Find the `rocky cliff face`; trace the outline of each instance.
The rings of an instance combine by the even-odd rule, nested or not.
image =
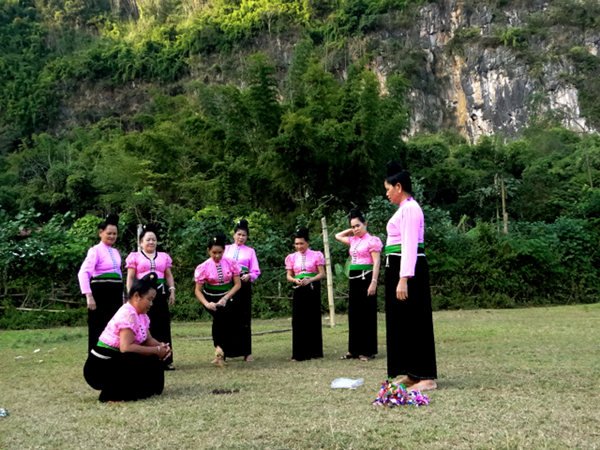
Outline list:
[[[577,88],[565,80],[576,71],[566,56],[554,56],[553,50],[567,38],[586,49],[593,55],[600,54],[600,34],[560,26],[552,27],[544,39],[528,39],[527,43],[519,41],[519,36],[507,35],[506,42],[499,41],[500,31],[523,26],[524,22],[535,14],[542,18],[548,5],[540,1],[527,2],[519,9],[496,9],[484,2],[476,2],[470,5],[463,1],[446,0],[425,5],[419,10],[415,26],[402,37],[426,53],[426,71],[436,79],[436,89],[430,90],[415,89],[409,94],[413,112],[410,134],[453,125],[472,142],[485,135],[500,133],[508,138],[518,136],[533,116],[549,111],[558,115],[565,126],[579,132],[596,132],[581,115]],[[375,64],[384,79],[389,66],[380,60]],[[382,40],[398,38],[392,32],[382,36]],[[536,54],[549,56],[532,62]]]
[[[408,64],[413,87],[409,94],[411,109],[410,135],[420,132],[433,132],[449,128],[456,129],[473,143],[482,136],[496,134],[509,138],[518,137],[534,117],[550,112],[567,127],[577,132],[599,132],[598,120],[595,128],[582,116],[578,89],[572,81],[577,69],[567,55],[570,48],[576,46],[600,57],[600,29],[583,31],[581,27],[555,24],[562,21],[547,18],[555,12],[552,2],[538,0],[437,0],[401,13],[386,15],[377,31],[366,36],[351,38],[347,49],[319,54],[326,68],[342,78],[347,77],[349,64],[369,55],[376,55],[369,66],[377,75],[383,88],[388,74],[404,72]],[[276,62],[282,87],[297,41],[303,37],[293,30],[286,33],[273,35],[265,33],[257,37],[251,45],[237,50],[232,54],[190,57],[190,75],[184,82],[195,80],[220,84],[231,83],[243,88],[246,83],[244,68],[249,55],[259,50],[265,52]],[[133,114],[138,106],[134,98],[148,98],[143,82],[123,88],[128,92],[108,92],[105,87],[87,86],[69,95],[63,110],[67,122],[78,122],[90,111],[99,116]],[[136,0],[111,0],[113,7],[134,18]],[[529,31],[536,20],[540,24],[538,33]],[[405,58],[413,58],[412,63],[405,64]]]

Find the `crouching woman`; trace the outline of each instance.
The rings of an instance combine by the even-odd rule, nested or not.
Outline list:
[[[101,391],[99,398],[100,402],[117,402],[138,400],[161,394],[164,387],[164,366],[161,362],[171,356],[171,350],[168,344],[159,342],[152,337],[149,330],[150,321],[147,314],[157,293],[157,277],[155,273],[151,273],[134,282],[128,295],[129,299],[115,314],[102,333],[95,347],[91,351],[84,367],[84,376],[87,383],[93,388]],[[140,375],[131,378],[135,374]]]

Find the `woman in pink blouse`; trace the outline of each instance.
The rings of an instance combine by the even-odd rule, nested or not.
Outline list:
[[[223,256],[227,239],[224,234],[220,233],[210,239],[207,248],[210,258],[196,268],[194,276],[196,284],[195,291],[196,296],[213,318],[212,333],[215,350],[215,359],[210,362],[221,366],[225,365],[225,359],[228,355],[229,349],[234,345],[231,341],[230,327],[231,323],[230,305],[236,292],[241,288],[240,275],[241,271],[237,262]]]
[[[287,280],[294,285],[294,291],[292,309],[292,323],[293,335],[292,362],[300,361],[323,357],[322,325],[321,312],[321,290],[320,281],[324,276],[324,266],[325,262],[323,254],[318,251],[309,250],[309,229],[301,228],[297,231],[294,241],[296,252],[287,256],[285,260],[285,265],[287,272]]]
[[[376,291],[380,265],[380,253],[382,249],[382,243],[379,238],[368,233],[366,221],[359,210],[352,210],[350,214],[350,228],[335,235],[336,239],[350,247],[349,251],[351,259],[349,277],[349,300],[348,313],[349,337],[348,352],[341,359],[360,358],[361,361],[368,361],[377,354],[377,300]]]
[[[88,384],[93,388],[101,391],[99,398],[100,402],[118,402],[142,399],[161,394],[164,387],[164,378],[163,361],[170,356],[171,351],[167,343],[161,342],[152,337],[149,328],[150,320],[147,315],[156,295],[156,274],[150,273],[140,280],[136,280],[129,292],[128,299],[111,319],[101,335],[96,345],[90,352],[84,367],[84,376]]]
[[[393,203],[400,205],[398,211],[392,216],[387,225],[385,288],[387,357],[388,377],[393,378],[402,375],[400,381],[410,390],[431,390],[436,388],[437,373],[428,266],[424,251],[424,217],[421,207],[412,197],[412,185],[409,173],[404,172],[397,163],[391,162],[388,166],[384,185],[388,199]]]
[[[121,268],[121,257],[119,251],[113,248],[117,238],[119,217],[111,213],[106,219],[98,225],[98,231],[101,242],[88,250],[87,255],[79,270],[78,277],[81,293],[86,296],[88,311],[88,352],[94,348],[100,335],[106,326],[108,322],[123,304],[123,284]]]
[[[244,360],[249,362],[254,360],[251,349],[251,295],[252,297],[251,285],[258,277],[261,273],[255,251],[251,248],[245,245],[249,235],[249,231],[248,222],[243,219],[237,222],[234,231],[234,244],[225,246],[224,256],[235,261],[239,264],[241,272],[240,277],[242,283],[240,289],[235,296],[235,300],[228,305],[230,309],[232,327],[230,328],[231,340],[231,345],[227,353],[228,357],[244,356]]]
[[[167,253],[157,251],[157,237],[156,230],[150,225],[145,225],[139,239],[141,251],[130,253],[126,259],[127,277],[127,286],[128,290],[132,287],[135,280],[140,279],[149,273],[153,272],[157,274],[158,278],[157,294],[154,300],[152,308],[148,314],[151,321],[151,333],[159,341],[168,343],[172,350],[171,328],[169,306],[175,303],[175,289],[173,276],[171,271],[172,259]],[[175,370],[172,365],[173,359],[172,353],[164,362],[166,370]]]

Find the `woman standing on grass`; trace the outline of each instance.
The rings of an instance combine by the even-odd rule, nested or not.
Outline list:
[[[81,293],[85,295],[88,309],[88,352],[95,348],[99,337],[109,321],[123,304],[123,284],[121,268],[121,255],[113,246],[117,238],[119,217],[115,214],[109,214],[106,219],[98,225],[98,232],[100,239],[100,243],[89,249],[79,271],[78,276]]]
[[[127,289],[130,290],[136,279],[140,279],[152,272],[157,274],[158,278],[157,294],[153,302],[153,306],[148,314],[151,325],[150,331],[157,340],[168,343],[172,349],[171,328],[169,306],[175,304],[175,289],[173,276],[171,271],[172,259],[167,253],[157,251],[157,236],[156,231],[151,225],[145,225],[139,239],[140,251],[130,253],[126,259],[127,277]],[[164,362],[164,370],[174,370],[172,354]]]
[[[341,359],[360,358],[361,361],[370,361],[377,353],[377,300],[376,291],[380,265],[380,254],[382,247],[382,242],[378,237],[372,236],[367,232],[367,223],[359,210],[352,210],[350,214],[350,228],[335,235],[337,240],[349,246],[351,260],[349,276],[349,300],[348,313],[349,337],[348,352]]]
[[[149,328],[150,319],[147,314],[157,293],[156,274],[152,273],[134,282],[128,294],[128,300],[111,319],[99,338],[98,342],[90,352],[84,367],[84,376],[88,384],[93,388],[101,391],[99,398],[100,402],[117,402],[138,400],[161,394],[164,388],[164,360],[170,357],[171,353],[168,343],[160,342],[152,337]]]
[[[318,251],[309,250],[309,229],[300,227],[295,236],[294,243],[296,252],[287,256],[285,262],[287,273],[287,280],[294,285],[292,318],[293,338],[292,362],[318,358],[323,357],[323,349],[321,315],[321,290],[320,281],[324,276],[324,255]]]
[[[228,355],[229,349],[234,346],[230,332],[232,318],[230,305],[236,292],[241,288],[240,269],[237,262],[223,256],[227,239],[224,234],[220,233],[210,239],[207,248],[210,258],[196,268],[194,276],[196,284],[195,294],[198,299],[213,318],[212,333],[215,350],[215,358],[210,362],[220,366],[225,366],[225,359]]]
[[[254,360],[251,349],[251,305],[252,289],[251,285],[257,278],[261,274],[255,251],[251,248],[245,245],[249,235],[249,231],[248,222],[243,219],[237,222],[234,231],[234,244],[225,246],[224,256],[235,261],[239,264],[241,272],[240,277],[242,283],[240,289],[235,296],[235,300],[228,305],[232,318],[232,323],[233,327],[230,331],[231,335],[231,347],[228,351],[228,357],[244,356],[244,361],[250,362]]]
[[[435,389],[437,374],[428,266],[424,251],[424,217],[421,207],[412,197],[412,183],[409,173],[402,170],[398,163],[390,162],[387,168],[387,177],[384,184],[389,201],[399,205],[399,209],[388,222],[387,229],[385,285],[387,356],[388,378],[404,375],[399,381],[409,389],[422,391]]]

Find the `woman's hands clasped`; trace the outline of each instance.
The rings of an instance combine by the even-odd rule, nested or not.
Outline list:
[[[169,344],[160,342],[157,348],[157,355],[160,360],[166,360],[172,353],[172,351],[169,345]]]
[[[229,298],[224,297],[217,302],[207,302],[205,305],[206,308],[212,311],[216,311],[218,306],[225,307]]]
[[[307,277],[309,278],[304,278],[294,279],[294,284],[298,285],[299,286],[306,286],[313,282],[314,281],[314,277]]]

